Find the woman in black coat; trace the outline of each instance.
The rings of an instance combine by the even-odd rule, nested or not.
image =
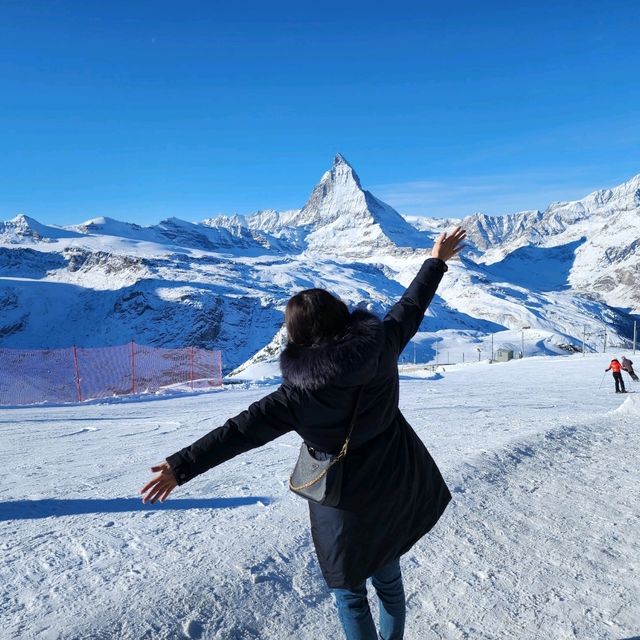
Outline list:
[[[335,595],[340,618],[348,639],[377,637],[366,596],[366,579],[371,577],[380,599],[380,637],[386,640],[403,637],[405,602],[398,559],[435,525],[452,496],[427,449],[399,411],[398,357],[416,331],[447,267],[445,262],[458,253],[466,233],[458,227],[450,236],[443,233],[407,290],[382,321],[364,309],[349,313],[345,304],[322,289],[301,291],[288,302],[285,318],[289,341],[280,358],[283,385],[222,425],[151,469],[158,473],[141,491],[144,501],[164,500],[174,488],[241,453],[263,445],[294,429],[309,447],[319,453],[338,454],[344,443],[360,389],[361,393],[348,452],[344,458],[341,499],[335,508],[309,502],[312,536],[323,576]]]

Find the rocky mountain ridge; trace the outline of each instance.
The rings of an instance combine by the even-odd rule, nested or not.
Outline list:
[[[194,345],[224,350],[227,370],[260,353],[272,358],[287,298],[297,290],[314,286],[327,287],[352,305],[362,304],[381,315],[397,298],[429,253],[435,234],[460,222],[469,230],[469,245],[461,262],[451,264],[416,342],[417,358],[432,359],[437,341],[441,350],[483,344],[489,334],[503,335],[503,343],[512,345],[526,326],[534,352],[558,352],[579,345],[585,335],[588,348],[597,349],[605,325],[612,341],[621,344],[631,336],[631,312],[640,313],[640,175],[614,189],[599,190],[579,201],[553,204],[546,209],[496,217],[475,214],[460,221],[404,217],[362,187],[359,177],[340,153],[301,209],[282,212],[263,210],[249,216],[220,216],[197,223],[171,218],[147,227],[101,217],[68,227],[46,226],[23,214],[0,224],[0,346],[31,348],[80,345],[93,346],[137,340],[158,346]]]

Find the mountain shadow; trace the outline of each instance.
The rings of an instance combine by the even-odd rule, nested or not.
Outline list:
[[[543,292],[564,290],[569,288],[569,276],[575,260],[576,249],[587,241],[585,237],[567,244],[554,247],[525,246],[515,250],[505,257],[502,261],[488,265],[483,265],[483,270],[497,281],[505,281],[525,288]]]

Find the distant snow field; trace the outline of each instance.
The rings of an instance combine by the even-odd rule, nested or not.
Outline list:
[[[0,417],[0,567],[1,639],[278,639],[315,640],[341,637],[333,602],[319,572],[308,529],[306,503],[287,491],[287,477],[296,457],[300,438],[294,433],[235,459],[179,488],[164,505],[142,505],[137,492],[149,477],[148,467],[226,420],[275,387],[245,383],[218,392],[125,402],[4,409]],[[439,524],[402,559],[408,603],[407,639],[623,639],[640,636],[640,394],[615,395],[611,373],[604,375],[610,354],[559,357],[541,356],[500,364],[474,363],[449,367],[432,377],[417,367],[402,370],[401,409],[432,452],[455,498]],[[640,389],[626,377],[629,389]]]

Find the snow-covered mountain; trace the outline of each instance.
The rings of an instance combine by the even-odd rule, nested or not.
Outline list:
[[[441,352],[488,350],[487,336],[495,334],[495,347],[521,348],[526,336],[528,353],[557,352],[579,346],[584,336],[590,349],[600,346],[605,325],[610,343],[621,344],[631,336],[631,312],[640,313],[640,176],[614,189],[596,192],[577,202],[552,204],[545,212],[524,212],[503,217],[469,216],[462,221],[405,217],[361,187],[360,179],[344,157],[338,154],[301,209],[286,211],[263,210],[247,216],[220,216],[195,223],[173,218],[146,227],[101,217],[68,227],[46,226],[22,214],[0,225],[0,346],[29,348],[115,344],[134,340],[158,346],[192,345],[223,349],[226,369],[277,355],[284,304],[295,291],[314,286],[326,287],[353,305],[362,304],[381,314],[396,300],[428,254],[436,233],[461,222],[469,231],[469,247],[465,256],[451,266],[413,348],[419,360],[433,359],[436,345]]]
[[[594,294],[612,306],[631,309],[634,313],[640,313],[640,174],[615,188],[596,191],[577,201],[552,203],[544,212],[530,211],[495,217],[478,214],[465,218],[462,223],[467,228],[474,250],[469,254],[479,261],[498,265],[502,263],[511,268],[515,260],[533,265],[539,264],[562,247],[572,247],[575,254],[566,273],[567,279],[565,284],[575,291]]]
[[[79,233],[60,227],[43,225],[36,220],[23,214],[20,214],[12,219],[4,222],[0,221],[0,244],[36,244],[42,242],[49,242],[63,238],[80,237]]]
[[[412,252],[417,248],[425,248],[432,245],[430,239],[410,224],[395,210],[362,188],[359,177],[343,156],[337,153],[330,170],[323,175],[302,209],[279,213],[272,210],[261,211],[246,218],[235,216],[231,218],[219,217],[206,223],[228,229],[236,225],[269,233],[286,240],[299,250],[306,250],[309,254],[336,255],[344,257],[370,258],[380,252],[396,254]]]

